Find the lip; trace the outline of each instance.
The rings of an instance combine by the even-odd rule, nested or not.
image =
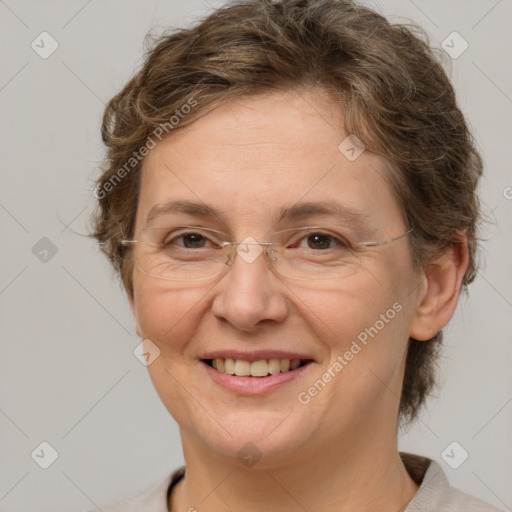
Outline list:
[[[305,354],[275,350],[242,351],[238,350],[221,350],[205,353],[200,359],[228,358],[245,360],[251,362],[266,359],[297,359],[314,361],[314,358],[309,355]]]
[[[307,372],[313,361],[294,370],[264,377],[246,377],[226,374],[211,367],[203,361],[199,362],[213,381],[220,386],[239,395],[250,396],[262,395],[267,394],[296,379]],[[263,356],[258,359],[265,359]],[[216,356],[220,358],[225,356]]]

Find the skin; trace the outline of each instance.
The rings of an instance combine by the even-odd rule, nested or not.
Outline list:
[[[397,448],[397,417],[408,339],[427,340],[447,323],[456,305],[468,258],[465,236],[427,269],[414,268],[406,237],[385,247],[367,248],[356,272],[338,281],[318,283],[287,280],[269,271],[262,257],[249,264],[238,256],[231,270],[222,277],[197,283],[169,282],[134,271],[134,293],[130,297],[138,335],[155,343],[161,354],[148,368],[152,381],[165,406],[179,425],[187,471],[184,479],[176,486],[169,503],[169,510],[229,511],[234,510],[326,511],[398,511],[404,508],[418,489],[401,462]],[[317,90],[300,92],[282,92],[239,99],[220,106],[156,145],[144,161],[135,233],[143,227],[149,210],[156,204],[180,198],[203,202],[228,213],[221,224],[218,218],[202,219],[181,215],[180,222],[197,222],[207,227],[232,231],[234,240],[242,241],[250,235],[260,242],[274,225],[271,215],[281,207],[304,201],[334,200],[365,213],[372,240],[383,240],[407,231],[400,208],[386,180],[385,160],[367,151],[351,163],[337,149],[345,137],[342,108]],[[295,350],[310,355],[315,361],[301,377],[262,397],[240,396],[215,385],[198,359],[207,351],[226,348],[246,350],[263,349]],[[347,350],[359,333],[376,322],[397,301],[403,308],[306,406],[297,401],[298,393],[307,389]],[[236,455],[248,441],[256,446],[263,458],[249,468]],[[334,219],[322,217],[308,219],[332,229]],[[281,228],[308,225],[304,220]]]

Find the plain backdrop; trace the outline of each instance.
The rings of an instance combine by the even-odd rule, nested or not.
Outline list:
[[[178,427],[157,397],[145,368],[132,352],[139,343],[127,301],[93,241],[72,233],[85,229],[92,181],[104,152],[99,138],[103,104],[119,90],[141,61],[145,33],[190,24],[222,2],[205,1],[79,0],[66,1],[6,0],[0,2],[0,107],[1,111],[0,266],[0,510],[14,512],[36,510],[43,512],[84,511],[142,492],[183,463]],[[400,449],[429,456],[441,463],[453,485],[508,511],[512,506],[512,450],[511,319],[512,307],[511,264],[512,217],[511,132],[511,0],[383,0],[366,3],[395,20],[413,19],[428,31],[433,45],[440,47],[445,39],[455,50],[469,46],[458,58],[447,57],[449,72],[485,160],[486,174],[480,191],[487,219],[483,269],[447,328],[441,370],[443,386],[411,429],[400,434]],[[449,466],[441,454],[454,440],[458,458],[464,449],[470,456],[456,470]],[[54,449],[57,459],[45,470],[40,465],[51,460]],[[47,59],[40,56],[57,44],[57,49]]]

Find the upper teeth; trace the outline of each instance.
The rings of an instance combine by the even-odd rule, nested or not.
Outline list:
[[[301,359],[272,359],[266,360],[264,359],[251,362],[246,360],[226,358],[214,358],[212,362],[213,367],[219,371],[232,375],[262,377],[267,376],[269,373],[273,375],[278,373],[296,369],[300,366]]]

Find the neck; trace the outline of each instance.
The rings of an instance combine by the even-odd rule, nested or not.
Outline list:
[[[319,443],[286,458],[286,462],[281,462],[263,464],[263,459],[249,468],[243,466],[238,459],[220,457],[209,450],[199,448],[192,438],[182,432],[182,436],[186,466],[185,478],[175,487],[169,507],[170,512],[185,511],[216,512],[242,509],[246,512],[261,511],[263,503],[266,510],[279,510],[283,512],[318,510],[325,512],[346,512],[351,511],[368,512],[376,510],[397,512],[404,510],[419,488],[408,474],[399,456],[396,443],[396,433],[382,431],[367,427],[367,432],[362,431],[365,427],[360,424],[351,435],[344,436],[348,442],[341,439],[337,446],[327,443]]]

